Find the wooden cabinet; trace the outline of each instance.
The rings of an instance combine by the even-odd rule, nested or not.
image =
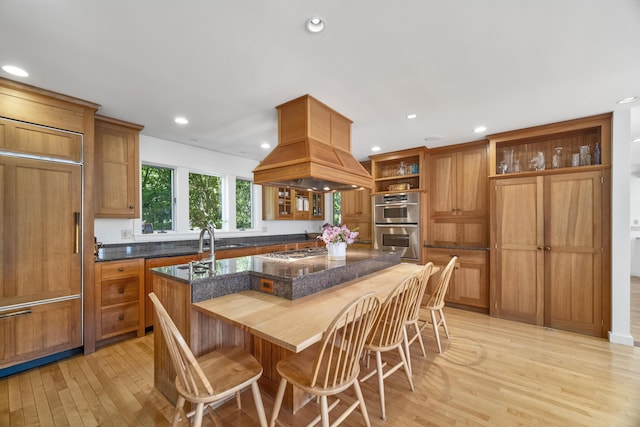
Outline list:
[[[95,216],[101,218],[140,218],[139,187],[140,164],[138,136],[142,126],[102,116],[96,116],[95,127]]]
[[[489,164],[493,178],[490,184],[491,211],[490,234],[491,258],[490,284],[491,294],[490,309],[492,315],[602,337],[610,328],[610,194],[611,120],[613,114],[609,113],[487,136],[490,142]],[[533,154],[543,153],[545,160],[545,169],[533,170],[521,167],[521,172],[496,173],[500,162],[510,163],[512,154],[524,166]],[[601,163],[573,167],[568,161],[569,155],[578,154],[581,146],[588,146],[593,157],[595,142],[600,146]],[[552,159],[556,147],[563,147],[562,160],[555,169]]]
[[[263,186],[263,220],[320,220],[324,219],[323,193],[308,191],[297,190],[286,187]]]
[[[65,350],[76,348],[82,346],[81,303],[81,298],[41,304],[28,305],[0,313],[0,365],[0,369]]]
[[[609,180],[607,171],[587,171],[575,173],[561,173],[552,175],[502,179],[493,179],[491,197],[491,207],[494,214],[491,223],[492,266],[491,271],[491,315],[597,336],[605,336],[606,330],[604,323],[608,316],[606,292],[608,285],[604,268],[609,250],[605,243],[608,232],[607,207],[608,193],[605,184]]]
[[[416,148],[412,149],[376,155],[368,157],[371,159],[371,173],[374,180],[373,193],[382,193],[412,191],[422,191],[426,190],[426,185],[425,156],[426,150],[423,148]]]
[[[476,250],[427,248],[427,259],[439,267],[441,273],[454,255],[458,257],[445,299],[447,303],[472,307],[488,311],[489,305],[489,291],[488,252],[484,250]],[[439,272],[430,279],[428,293],[439,279]]]
[[[361,247],[372,247],[373,240],[372,229],[372,212],[371,191],[367,189],[348,191],[341,193],[341,217],[342,223],[352,230],[358,228],[359,234],[357,240],[363,242]]]
[[[498,170],[502,163],[506,168],[505,174],[509,175],[528,174],[538,174],[548,172],[560,172],[564,169],[575,171],[611,165],[611,123],[612,113],[598,115],[496,134],[488,136],[490,147],[489,160],[491,175],[502,174],[502,169]],[[581,147],[586,147],[590,155],[589,164],[572,167],[572,158],[574,154],[579,156]],[[553,158],[557,148],[561,148],[561,155],[558,162],[558,168],[554,168]],[[599,166],[595,161],[595,148],[597,143],[600,147],[601,157]],[[534,161],[537,157],[540,152],[545,161],[543,167]],[[520,171],[516,172],[516,164],[519,164]]]
[[[153,326],[154,316],[153,306],[150,299],[148,298],[148,294],[153,291],[153,279],[154,275],[151,271],[152,268],[175,265],[184,264],[200,258],[202,254],[195,253],[187,255],[155,258],[150,258],[145,260],[144,293],[144,322],[145,328]]]
[[[487,141],[481,141],[461,145],[451,149],[438,150],[429,154],[430,181],[428,243],[437,246],[486,247],[488,240],[487,211],[487,181],[488,177],[487,160]]]
[[[96,263],[96,271],[95,275],[96,283],[96,336],[98,340],[105,339],[131,332],[137,332],[137,336],[143,336],[145,328],[144,297],[145,286],[144,281],[144,275],[145,262],[143,258],[138,259],[104,262]]]

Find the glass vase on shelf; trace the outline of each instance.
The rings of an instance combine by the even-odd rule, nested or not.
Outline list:
[[[594,164],[596,165],[600,165],[601,163],[601,147],[599,142],[596,142],[595,144],[594,155]]]
[[[555,149],[555,153],[552,158],[552,168],[559,168],[563,167],[562,158],[562,154],[563,148],[561,147],[556,147]]]

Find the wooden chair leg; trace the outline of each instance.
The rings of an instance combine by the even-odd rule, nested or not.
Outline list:
[[[236,399],[237,407],[240,411],[242,409],[241,400],[241,396],[239,391],[237,392],[236,393]]]
[[[184,411],[185,398],[182,396],[178,396],[177,402],[176,404],[174,416],[172,422],[172,427],[176,427],[180,421],[181,418],[184,418],[188,423],[188,420]]]
[[[196,406],[196,408],[193,421],[193,427],[201,427],[204,413],[204,404],[199,402]]]
[[[267,427],[268,423],[267,422],[266,416],[260,391],[259,386],[257,380],[251,384],[252,393],[257,413],[261,427]]]
[[[376,356],[377,376],[378,381],[379,393],[381,409],[381,417],[384,421],[386,418],[385,404],[384,389],[384,382],[383,367],[381,357],[381,353],[378,351],[375,352]]]
[[[411,360],[409,346],[410,346],[408,337],[407,328],[408,326],[404,325],[406,326],[403,329],[403,345],[404,345],[407,356],[408,368],[410,372],[412,368],[411,364]]]
[[[414,386],[412,380],[412,375],[410,369],[408,369],[407,357],[406,357],[402,348],[402,346],[399,346],[398,349],[399,354],[403,364],[404,364],[404,371],[410,386],[411,391],[414,391]]]
[[[442,309],[439,309],[440,319],[441,317],[441,322],[444,328],[445,332],[447,338],[449,338],[449,334],[448,329],[443,311]]]
[[[278,390],[276,396],[274,400],[274,405],[271,418],[269,425],[271,427],[275,427],[275,422],[278,417],[285,391],[287,380],[282,378],[280,382]]]
[[[438,323],[436,319],[436,316],[435,311],[431,310],[430,312],[432,320],[432,322],[434,333],[436,339],[438,350],[438,351],[441,355],[442,352],[441,345],[439,334],[439,328]]]
[[[359,402],[360,402],[360,411],[366,426],[371,427],[371,426],[363,395],[357,379],[355,382],[354,380],[354,386],[355,392]]]
[[[321,395],[320,398],[321,421],[321,423],[322,427],[328,427],[330,426],[329,419],[329,413],[327,397],[326,395]]]

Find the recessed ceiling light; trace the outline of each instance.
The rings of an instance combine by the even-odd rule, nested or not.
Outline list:
[[[182,117],[177,117],[174,119],[175,123],[180,124],[188,124],[189,122],[186,118]]]
[[[474,128],[473,132],[476,133],[481,133],[486,131],[488,129],[484,126],[479,126],[475,128]]]
[[[309,18],[306,22],[306,27],[309,32],[316,33],[322,32],[325,26],[325,22],[323,18],[317,17],[311,17],[313,18]]]
[[[628,103],[635,101],[639,99],[637,96],[632,96],[634,97],[629,97],[622,99],[616,102],[619,104],[623,104]]]
[[[271,147],[269,143],[265,142],[261,144],[261,148],[266,149],[270,148]]]
[[[373,152],[377,152],[381,150],[381,147],[377,146],[375,146],[371,148],[372,153]]]
[[[640,142],[640,137],[633,139],[632,142]]]
[[[414,119],[418,116],[415,114],[409,114],[405,117],[408,119]]]
[[[330,191],[331,190],[330,187],[325,186],[323,189],[325,191]]]
[[[6,72],[13,75],[20,77],[27,77],[29,74],[23,69],[16,66],[10,65],[6,65],[1,68]]]

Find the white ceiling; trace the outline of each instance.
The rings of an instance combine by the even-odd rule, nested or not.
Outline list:
[[[475,126],[486,125],[488,134],[632,107],[632,137],[640,137],[640,101],[617,106],[617,99],[640,95],[640,0],[547,0],[525,1],[501,0],[405,0],[399,3],[375,0],[253,0],[217,1],[121,0],[99,1],[73,0],[0,0],[0,65],[11,64],[25,68],[31,76],[21,79],[0,71],[1,76],[102,104],[101,114],[145,125],[143,134],[258,160],[267,154],[260,147],[261,142],[277,143],[277,116],[274,107],[307,92],[354,121],[352,136],[353,154],[360,160],[366,159],[372,146],[379,145],[383,152],[425,145],[433,147],[471,141],[485,137],[471,132]],[[303,29],[306,19],[319,15],[326,19],[326,31],[314,35]],[[173,123],[174,116],[186,116],[191,122],[184,127]],[[640,142],[634,148],[632,163],[640,163]],[[428,136],[442,136],[439,142],[424,142]],[[405,118],[410,112],[418,115],[413,121]]]

